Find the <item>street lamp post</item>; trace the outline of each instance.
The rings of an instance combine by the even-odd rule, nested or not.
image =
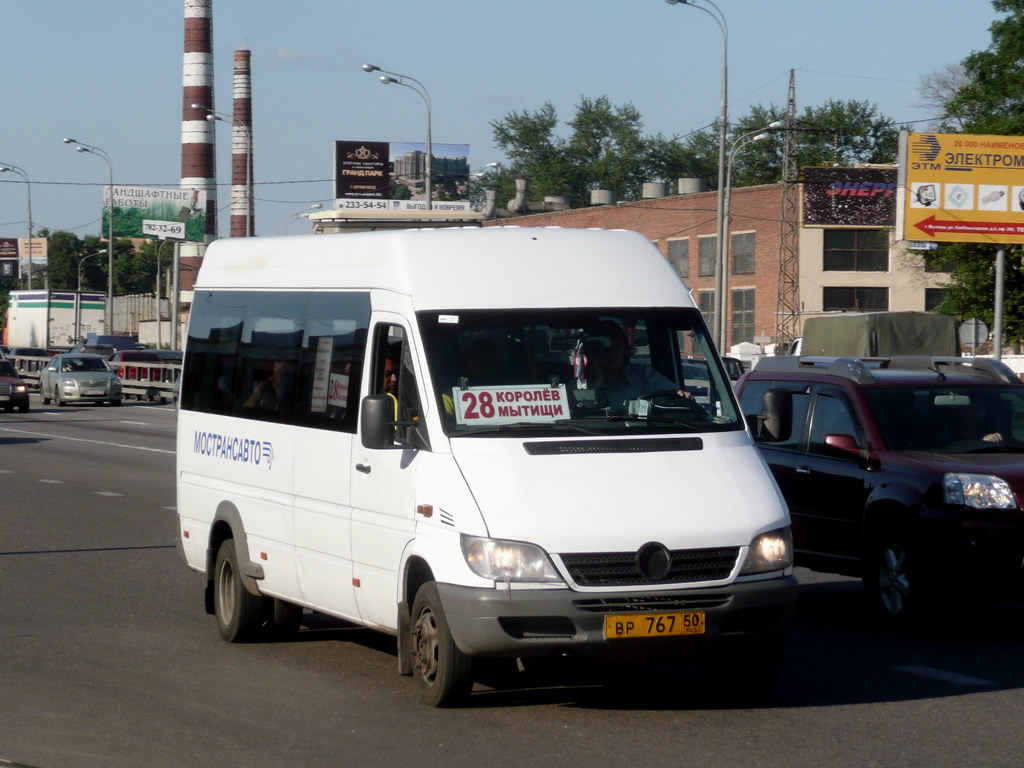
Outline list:
[[[726,267],[731,249],[729,245],[731,220],[731,183],[733,162],[736,152],[749,144],[769,138],[772,132],[784,127],[784,121],[775,121],[763,128],[754,130],[742,134],[733,141],[728,154],[727,169],[725,183],[724,219],[725,258]],[[723,276],[722,287],[723,293],[728,291],[728,269],[726,269]],[[729,326],[724,324],[725,329]]]
[[[367,72],[379,71],[383,73],[378,80],[383,84],[397,84],[407,87],[419,94],[426,106],[427,115],[425,174],[425,188],[427,209],[432,211],[432,177],[431,102],[429,93],[424,85],[413,77],[381,69],[378,65],[363,64],[362,69]],[[410,85],[406,80],[410,81],[416,85]]]
[[[254,233],[252,224],[253,214],[252,156],[253,145],[251,127],[241,120],[199,104],[193,103],[190,107],[195,110],[202,110],[207,112],[206,120],[211,121],[215,120],[231,124],[242,128],[246,135],[246,236],[252,237]]]
[[[723,54],[721,94],[721,112],[719,120],[719,151],[717,217],[717,261],[715,271],[714,311],[716,328],[712,330],[721,353],[725,355],[728,327],[724,316],[727,305],[724,294],[727,249],[724,242],[725,234],[725,195],[727,120],[728,46],[728,26],[724,15],[718,6],[711,0],[704,0],[713,10],[697,4],[697,0],[664,0],[671,5],[681,4],[690,6],[709,14],[718,25],[723,37]]]
[[[76,152],[94,154],[104,159],[108,166],[109,172],[108,203],[108,277],[107,296],[105,305],[104,332],[108,334],[113,334],[113,219],[114,213],[113,196],[114,192],[113,171],[113,165],[110,157],[103,149],[77,140],[73,138],[64,138],[63,143],[75,146]]]
[[[4,163],[0,165],[0,173],[7,172],[14,172],[21,176],[25,179],[27,189],[28,209],[27,215],[28,233],[28,280],[27,287],[30,291],[32,287],[33,262],[32,257],[32,239],[33,233],[31,199],[31,181],[26,171],[18,166],[8,163]]]
[[[307,209],[298,212],[292,215],[282,233],[286,235],[291,224],[301,218],[308,218],[311,213],[322,208],[322,203],[317,203],[312,205]]]
[[[76,308],[75,333],[75,342],[81,341],[81,303],[82,299],[81,295],[82,287],[82,269],[85,261],[96,256],[104,255],[105,251],[98,251],[98,252],[82,257],[78,264],[78,288]]]

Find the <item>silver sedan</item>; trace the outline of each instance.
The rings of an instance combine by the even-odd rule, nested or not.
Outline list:
[[[98,355],[70,353],[55,355],[40,372],[39,391],[43,404],[48,405],[52,398],[60,407],[70,403],[91,402],[107,402],[114,406],[120,406],[122,402],[122,391],[120,378],[108,366],[105,360]]]

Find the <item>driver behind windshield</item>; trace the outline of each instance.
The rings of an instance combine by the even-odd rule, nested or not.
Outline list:
[[[588,354],[587,377],[588,388],[596,392],[597,404],[602,407],[608,407],[611,415],[625,415],[626,403],[644,394],[657,393],[673,393],[679,396],[688,396],[672,381],[654,369],[651,365],[631,360],[632,350],[625,332],[615,321],[603,320],[588,332],[585,348]]]

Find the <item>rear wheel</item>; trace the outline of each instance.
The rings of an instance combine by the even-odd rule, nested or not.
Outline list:
[[[263,598],[250,594],[244,585],[238,563],[233,539],[227,539],[221,545],[217,556],[214,575],[214,610],[220,635],[226,642],[243,642],[251,638],[259,628],[261,623],[260,618]]]
[[[443,707],[457,705],[467,697],[472,687],[471,659],[459,650],[453,639],[443,612],[436,582],[426,582],[418,589],[413,605],[410,626],[413,673],[423,689],[425,703],[434,707]]]

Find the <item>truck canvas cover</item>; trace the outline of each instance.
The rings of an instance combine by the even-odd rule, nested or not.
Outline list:
[[[902,312],[855,313],[810,318],[806,320],[803,331],[802,354],[816,356],[849,356],[872,357],[902,354],[922,354],[952,356],[960,354],[956,320],[951,316],[927,312],[906,311]]]

